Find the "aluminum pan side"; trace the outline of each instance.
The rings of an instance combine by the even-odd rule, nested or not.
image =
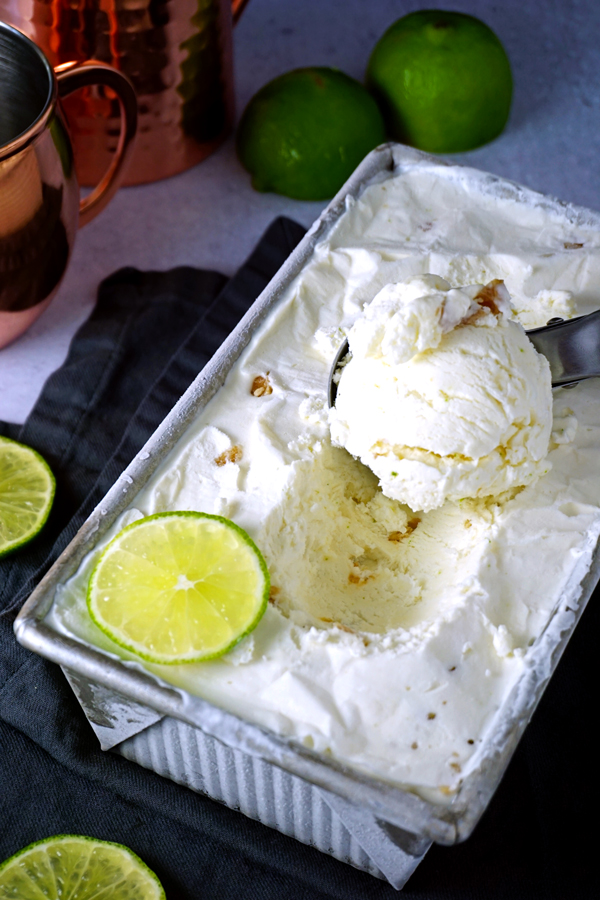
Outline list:
[[[528,669],[508,697],[479,767],[466,777],[450,807],[431,802],[397,786],[360,773],[240,719],[136,669],[120,659],[54,632],[42,621],[50,607],[56,588],[75,572],[83,558],[127,506],[218,389],[259,325],[309,258],[316,243],[329,231],[346,209],[347,198],[355,198],[370,181],[398,168],[434,162],[443,165],[441,160],[399,145],[384,145],[371,153],[339,192],[237,326],[96,509],[27,601],[15,623],[16,638],[26,647],[162,713],[198,727],[227,744],[261,758],[372,811],[379,818],[445,845],[468,837],[488,804],[600,575],[600,558],[597,547],[588,574],[561,602],[528,657]],[[547,198],[492,175],[480,173],[479,184],[482,191],[492,190],[517,201],[526,195],[564,215],[565,221],[600,229],[599,214]]]

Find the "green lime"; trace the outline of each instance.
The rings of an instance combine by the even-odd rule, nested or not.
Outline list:
[[[24,848],[0,865],[0,900],[86,900],[166,900],[164,891],[156,875],[129,849],[119,844],[101,841],[89,837],[73,835],[58,835],[34,843]]]
[[[222,655],[256,627],[266,608],[269,594],[269,575],[262,555],[247,533],[226,518],[198,512],[179,512],[158,513],[137,521],[123,529],[105,549],[92,572],[87,595],[88,608],[93,621],[111,640],[149,662],[171,664],[196,662]]]
[[[323,200],[331,197],[337,192],[366,154],[386,139],[382,116],[374,100],[361,84],[340,71],[324,67],[293,70],[268,83],[254,96],[244,111],[237,133],[237,150],[240,161],[251,174],[253,187],[260,191],[271,191],[302,200]]]
[[[380,39],[373,50],[367,69],[367,85],[377,99],[383,111],[390,134],[395,139],[427,151],[443,153],[467,151],[490,141],[502,132],[508,117],[512,93],[512,79],[509,61],[500,41],[491,29],[477,18],[462,13],[428,10],[411,13],[395,22]]]
[[[0,436],[0,558],[32,540],[40,531],[47,520],[53,501],[55,490],[55,479],[47,463],[35,450],[22,444]]]

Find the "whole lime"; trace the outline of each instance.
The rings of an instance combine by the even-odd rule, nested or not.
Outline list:
[[[502,132],[508,117],[512,93],[512,79],[509,61],[500,40],[489,27],[477,18],[460,13],[426,9],[409,14],[395,22],[378,41],[371,55],[367,72],[367,85],[380,104],[390,135],[395,139],[427,151],[444,153],[470,150],[492,140]]]
[[[250,101],[243,114],[237,131],[237,151],[240,161],[251,174],[253,187],[260,191],[271,191],[302,200],[323,200],[333,196],[367,153],[386,139],[383,118],[374,99],[362,85],[339,70],[323,67],[309,67],[288,72],[265,85]]]

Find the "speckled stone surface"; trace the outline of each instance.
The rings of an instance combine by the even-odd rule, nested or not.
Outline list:
[[[491,26],[502,40],[512,63],[515,85],[513,106],[507,130],[494,143],[454,158],[577,204],[600,210],[600,182],[597,162],[600,157],[600,5],[593,0],[506,0],[502,3],[485,0],[402,2],[392,0],[308,0],[251,0],[234,34],[238,116],[252,95],[268,80],[292,68],[308,65],[333,65],[362,80],[372,46],[390,24],[401,15],[418,8],[448,8],[474,14]],[[267,225],[276,215],[285,214],[309,226],[324,204],[301,202],[252,191],[248,176],[237,161],[231,137],[212,157],[184,174],[147,186],[123,189],[104,213],[79,234],[70,268],[55,301],[25,336],[0,352],[0,419],[23,423],[47,376],[64,360],[72,334],[90,313],[99,281],[125,264],[160,270],[187,263],[232,274],[245,258]]]

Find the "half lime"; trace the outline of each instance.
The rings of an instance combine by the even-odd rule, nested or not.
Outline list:
[[[0,900],[72,900],[158,900],[166,900],[165,893],[157,877],[136,854],[123,845],[75,835],[56,835],[29,845],[0,865]]]
[[[35,450],[20,443],[0,436],[0,558],[29,542],[40,532],[48,517],[54,497],[55,489],[55,479],[47,463]]]

